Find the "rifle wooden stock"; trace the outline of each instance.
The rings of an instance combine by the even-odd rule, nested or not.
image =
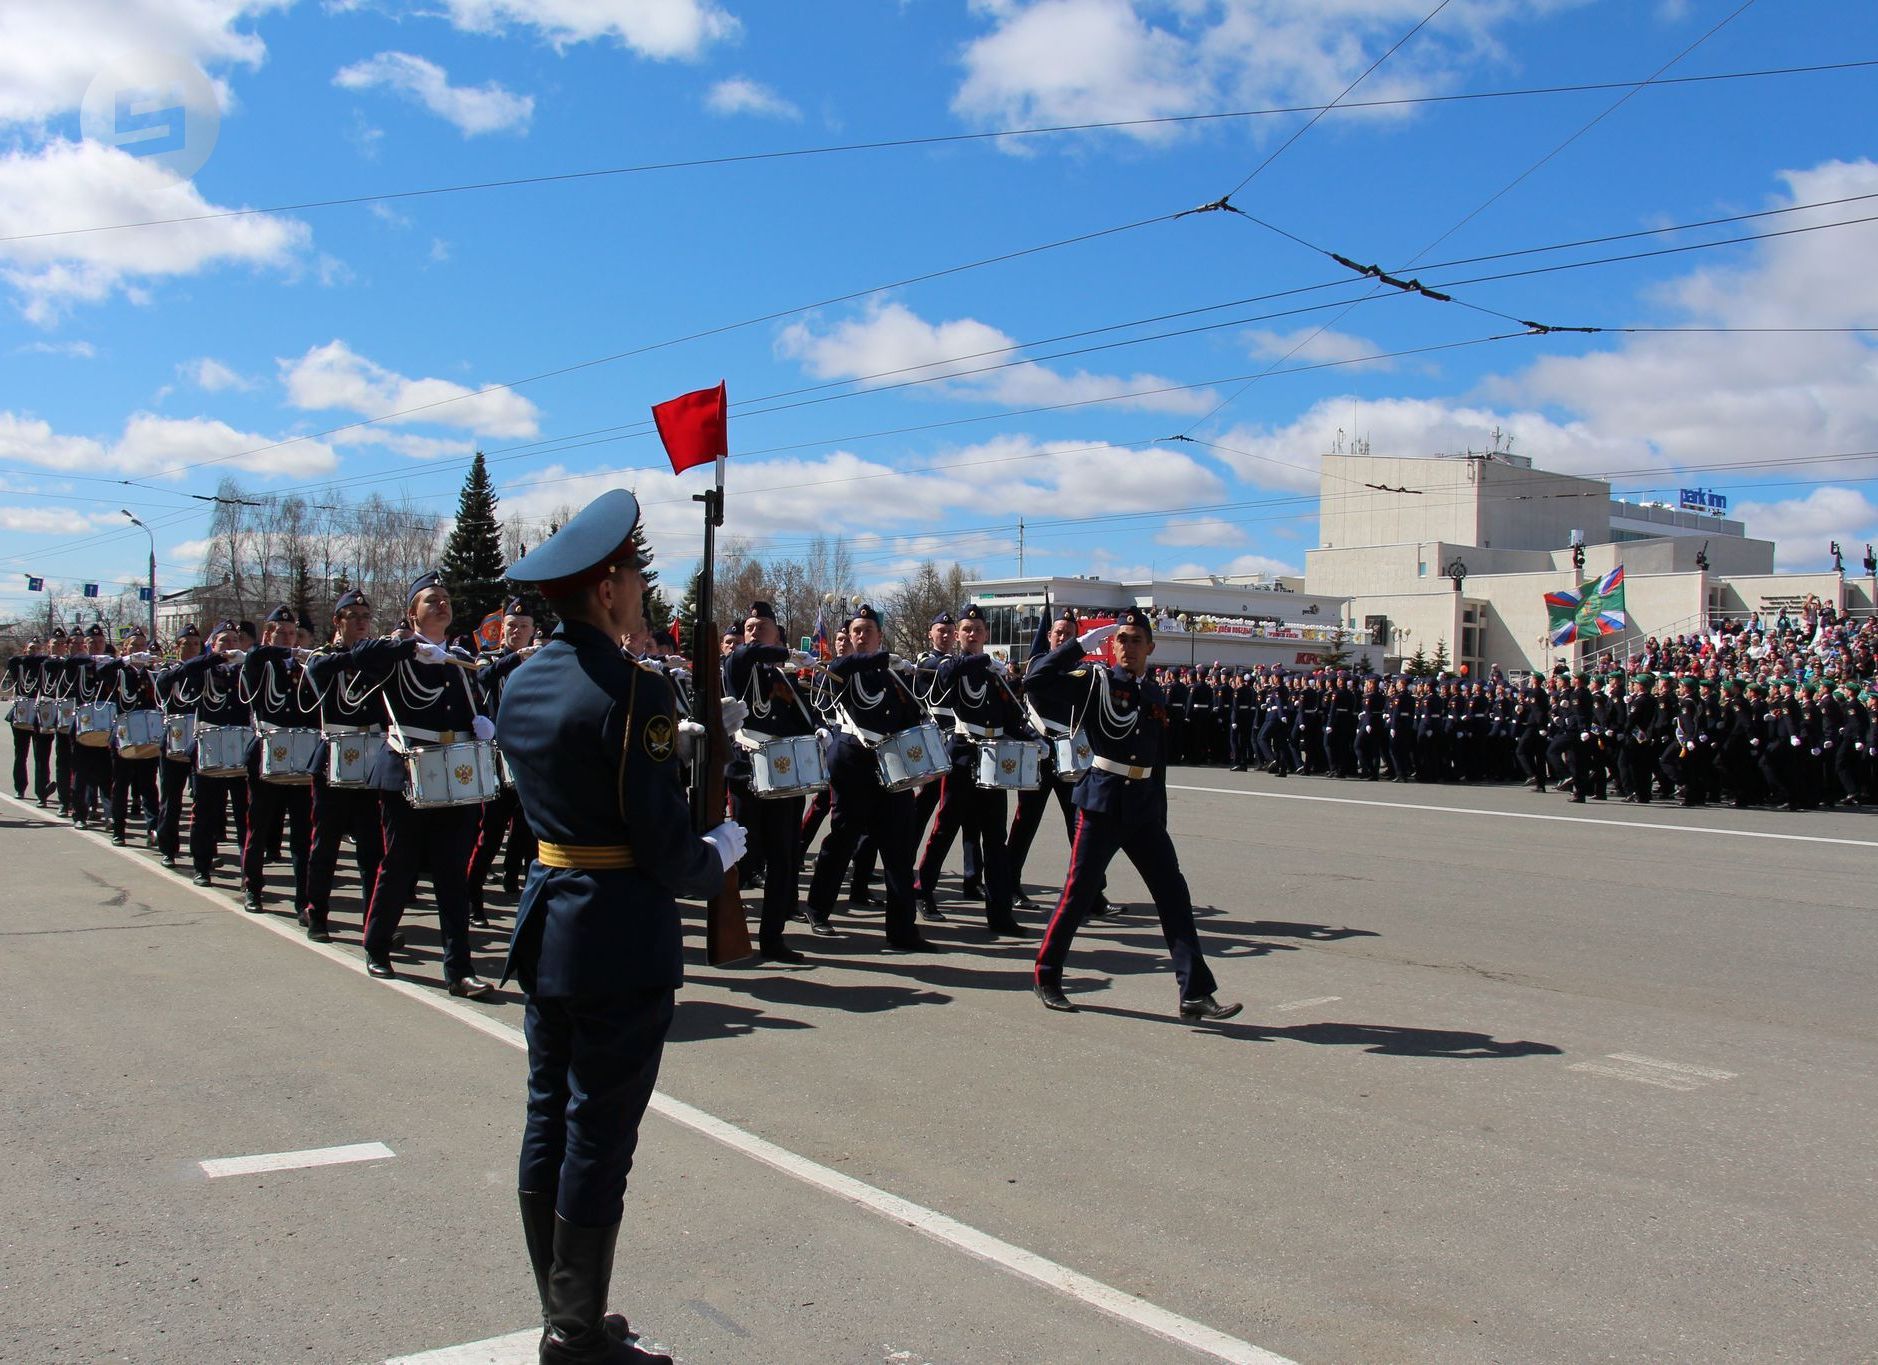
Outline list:
[[[693,648],[692,706],[695,720],[704,727],[696,773],[694,821],[698,834],[706,833],[725,819],[727,810],[725,770],[729,760],[729,741],[722,723],[722,676],[720,635],[715,621],[701,621],[697,626]],[[722,889],[707,905],[707,963],[716,967],[755,956],[740,892],[737,865],[729,866]]]

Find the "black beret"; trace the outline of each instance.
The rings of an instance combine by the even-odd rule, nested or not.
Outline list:
[[[986,618],[982,610],[976,603],[966,605],[961,611],[958,617],[961,623],[968,620],[984,623]]]
[[[192,622],[183,623],[183,625],[178,632],[178,638],[182,638],[191,636],[195,636],[199,634],[196,625]]]
[[[244,620],[239,623],[238,628],[240,632],[251,637],[257,637],[258,633],[254,625],[251,621]]]
[[[1140,629],[1152,635],[1152,623],[1148,613],[1138,606],[1130,606],[1121,613],[1118,624]]]
[[[223,633],[238,633],[239,628],[233,620],[225,619],[216,625],[210,633],[212,635]]]
[[[1073,626],[1079,623],[1077,614],[1074,609],[1065,607],[1059,610],[1054,620],[1067,622]]]
[[[505,603],[503,609],[503,616],[523,616],[532,617],[532,612],[521,597],[511,597]]]

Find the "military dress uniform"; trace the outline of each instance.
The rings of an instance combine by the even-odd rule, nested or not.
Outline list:
[[[516,915],[505,978],[516,976],[527,996],[528,1097],[518,1181],[524,1228],[545,1316],[542,1361],[666,1360],[636,1350],[621,1320],[603,1314],[639,1123],[650,1098],[684,970],[678,898],[715,896],[736,854],[693,832],[677,755],[677,720],[671,681],[662,671],[626,658],[608,633],[581,620],[563,620],[536,654],[515,670],[505,688],[496,728],[524,814],[540,843]],[[607,492],[509,571],[516,581],[557,585],[627,561],[638,508],[630,492]]]
[[[1022,893],[1023,870],[1031,847],[1047,806],[1054,801],[1062,813],[1067,843],[1073,844],[1077,815],[1071,796],[1080,774],[1059,772],[1052,748],[1040,761],[1040,787],[1019,793],[1007,841],[1007,852],[1014,903],[1031,906]],[[1080,727],[1080,717],[1059,698],[1039,698],[1025,689],[1023,701],[1033,727],[1049,740],[1073,737]],[[1033,660],[1048,652],[1049,622],[1040,623],[1030,656]],[[1077,625],[1075,613],[1065,610],[1055,619],[1068,622],[1073,631]]]
[[[126,823],[133,799],[141,806],[149,837],[154,843],[159,828],[160,812],[157,788],[160,757],[132,758],[121,754],[115,726],[111,746],[111,803],[112,843],[122,846],[126,843]],[[114,659],[96,667],[101,697],[114,703],[119,718],[136,712],[158,712],[156,691],[147,668],[123,659]]]
[[[239,675],[241,697],[249,704],[255,733],[249,747],[249,811],[247,835],[242,847],[242,871],[245,909],[258,913],[263,909],[266,861],[271,851],[279,848],[285,831],[293,882],[293,907],[303,925],[307,919],[307,880],[311,835],[311,782],[275,782],[264,777],[261,765],[262,748],[275,730],[313,728],[317,708],[302,687],[304,668],[291,646],[257,645],[246,653]],[[279,607],[267,617],[269,624],[294,619],[286,607]]]
[[[482,807],[467,876],[472,921],[486,923],[484,907],[485,885],[499,852],[504,856],[505,889],[516,892],[534,853],[534,840],[512,787],[506,787]],[[497,722],[506,681],[528,656],[519,651],[505,648],[482,655],[476,680],[481,694],[483,714]],[[522,607],[519,599],[508,603],[510,613]]]
[[[219,846],[232,816],[238,849],[246,845],[249,820],[249,794],[245,776],[213,776],[196,771],[193,778],[193,794],[188,843],[196,884],[210,884]],[[194,692],[198,743],[203,726],[246,727],[250,724],[250,712],[238,696],[238,666],[208,650],[157,675],[159,691]],[[211,642],[224,633],[232,635],[236,627],[225,621],[210,633]],[[200,768],[199,747],[195,767]]]
[[[175,868],[180,855],[182,809],[191,785],[194,755],[193,745],[172,749],[168,743],[168,728],[171,717],[185,715],[194,716],[200,690],[200,681],[177,678],[174,666],[151,673],[151,682],[166,726],[166,742],[158,770],[158,803],[157,844],[163,867]],[[191,623],[179,634],[179,639],[199,639]]]
[[[16,797],[23,800],[29,788],[37,720],[39,666],[43,656],[36,653],[21,653],[7,659],[4,682],[15,698],[8,714],[14,749],[13,782]],[[37,795],[43,796],[43,782]]]
[[[383,714],[372,683],[351,666],[351,650],[330,643],[315,650],[306,661],[300,680],[303,707],[317,714],[324,742],[316,757],[311,796],[312,833],[308,859],[304,907],[309,938],[328,942],[331,893],[343,839],[351,837],[363,903],[368,905],[376,884],[384,854],[381,794],[374,786],[334,786],[330,780],[332,746],[362,745],[370,739],[383,743]],[[363,595],[352,589],[338,599],[334,614],[366,604]]]
[[[1050,1009],[1073,1010],[1061,991],[1063,969],[1076,931],[1096,903],[1106,866],[1118,852],[1125,854],[1141,876],[1153,900],[1173,962],[1183,1017],[1227,1018],[1240,1007],[1213,1001],[1216,982],[1200,948],[1189,891],[1167,828],[1168,703],[1157,682],[1089,658],[1081,640],[1071,640],[1030,663],[1026,686],[1037,695],[1068,703],[1085,717],[1085,729],[1094,752],[1093,767],[1075,787],[1074,802],[1080,813],[1068,877],[1035,962],[1036,991]],[[1151,633],[1147,613],[1133,607],[1124,611],[1121,625]]]

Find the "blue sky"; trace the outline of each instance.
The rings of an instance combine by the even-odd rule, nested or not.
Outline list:
[[[675,579],[698,550],[693,474],[673,478],[644,420],[650,403],[725,378],[733,400],[729,533],[784,554],[819,532],[847,534],[870,585],[932,555],[989,575],[1014,572],[1018,516],[1032,573],[1296,569],[1315,540],[1316,459],[1343,431],[1395,455],[1484,448],[1497,428],[1543,467],[1607,475],[1639,497],[1718,487],[1790,567],[1818,567],[1835,536],[1856,555],[1877,526],[1878,426],[1878,357],[1871,334],[1748,330],[1878,326],[1878,222],[1455,287],[1453,305],[1374,288],[1321,254],[1330,250],[1431,284],[1877,215],[1878,198],[1593,247],[1452,267],[1441,262],[1878,193],[1878,67],[1614,90],[1333,110],[1285,145],[1311,115],[1294,113],[836,152],[83,233],[62,231],[518,178],[866,142],[1326,104],[1412,28],[1437,0],[863,0],[839,6],[753,5],[740,0],[64,0],[0,12],[0,615],[25,606],[24,573],[118,585],[142,577],[146,541],[117,514],[126,505],[155,526],[162,587],[192,582],[211,492],[225,474],[260,490],[376,492],[447,512],[474,446],[489,451],[506,513],[536,520],[618,483],[638,488],[661,561]],[[1878,8],[1853,3],[1734,0],[1452,0],[1347,96],[1352,103],[1640,79],[1684,77],[1878,59]],[[179,179],[80,116],[163,61],[199,70],[213,119],[188,120]],[[1710,328],[1708,332],[1533,336],[1501,315],[1562,325]],[[895,281],[1137,222],[1143,226],[910,285]],[[1166,216],[1219,198],[1247,178],[1230,213]]]

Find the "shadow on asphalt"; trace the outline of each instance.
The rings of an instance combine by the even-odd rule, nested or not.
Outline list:
[[[1292,1041],[1321,1046],[1357,1047],[1378,1055],[1466,1060],[1485,1060],[1562,1055],[1563,1050],[1554,1045],[1524,1040],[1497,1041],[1485,1033],[1337,1022],[1323,1022],[1286,1027],[1270,1027],[1232,1022],[1198,1023],[1164,1015],[1084,1002],[1083,996],[1073,984],[1067,988],[1081,1012],[1142,1020],[1245,1041]]]

